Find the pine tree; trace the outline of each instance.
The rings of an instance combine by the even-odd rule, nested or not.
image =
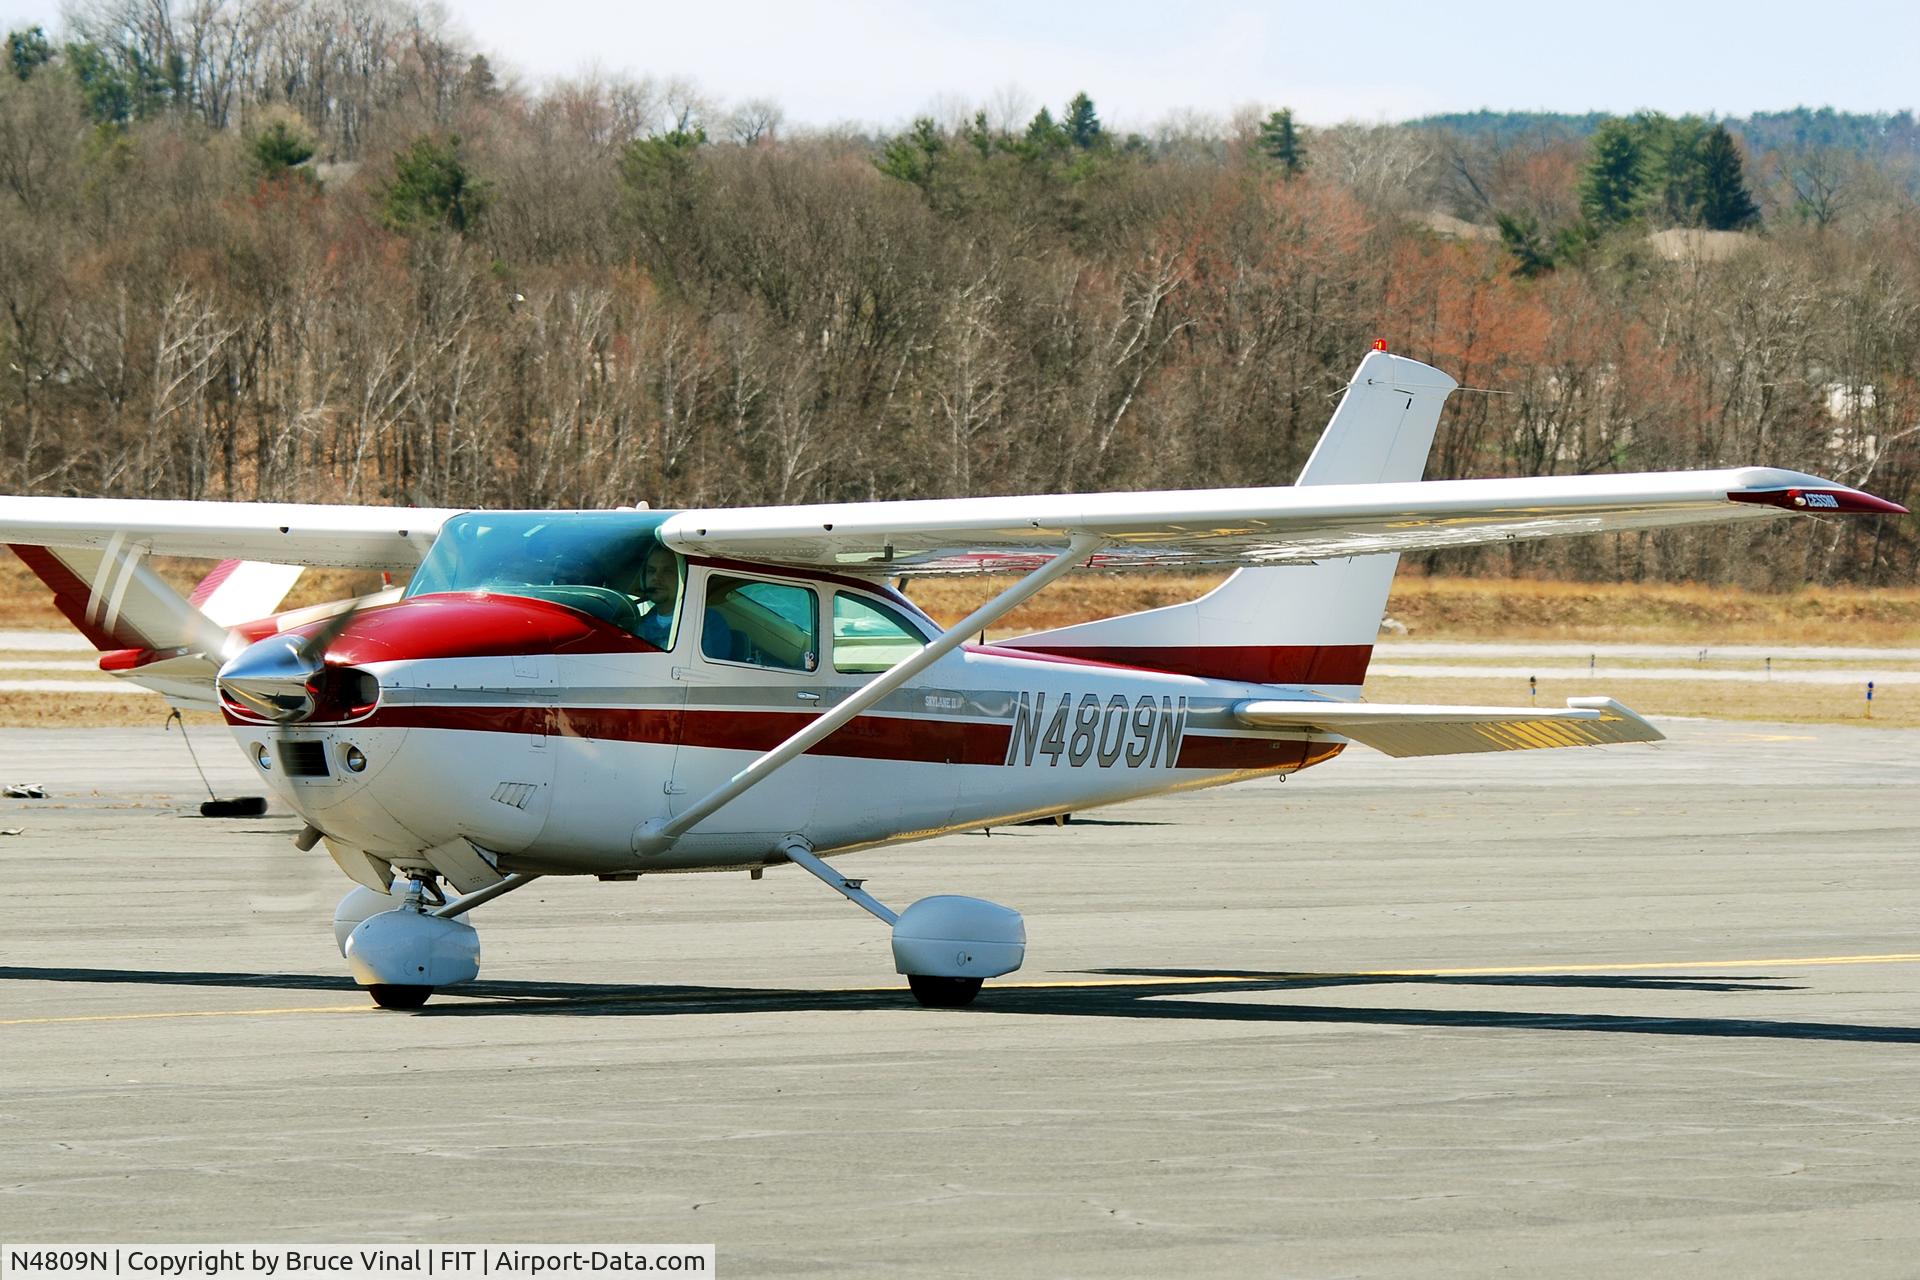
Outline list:
[[[1644,180],[1645,156],[1639,132],[1630,121],[1607,120],[1594,134],[1589,144],[1587,165],[1582,175],[1580,187],[1582,211],[1589,222],[1602,229],[1623,224],[1636,216]]]
[[[462,90],[470,96],[483,101],[495,101],[500,95],[497,79],[488,59],[483,55],[476,54],[470,60],[467,72],[462,78]]]
[[[97,124],[121,124],[132,118],[135,112],[135,94],[125,78],[100,46],[89,41],[67,43],[64,52],[64,61],[77,83],[89,113]]]
[[[915,119],[909,132],[889,140],[875,163],[881,172],[924,188],[929,184],[937,158],[945,149],[946,143],[930,116]]]
[[[1302,171],[1306,165],[1303,146],[1290,109],[1282,109],[1272,113],[1263,124],[1259,136],[1260,152],[1280,168],[1284,176],[1290,179]]]
[[[302,164],[313,156],[314,148],[310,141],[290,127],[285,121],[275,120],[263,130],[253,144],[252,149],[256,167],[263,178],[272,179]]]
[[[1496,222],[1502,243],[1515,260],[1512,275],[1529,279],[1552,271],[1555,264],[1553,250],[1542,234],[1537,217],[1529,212],[1522,211],[1512,214],[1496,213]]]
[[[8,64],[16,78],[25,81],[35,69],[52,59],[53,51],[43,29],[37,26],[9,33],[6,42]]]
[[[1030,156],[1043,156],[1064,147],[1068,141],[1065,132],[1054,120],[1049,110],[1042,106],[1028,126],[1025,137],[1023,150]]]
[[[1092,100],[1083,92],[1079,92],[1068,104],[1062,127],[1069,141],[1081,150],[1090,150],[1102,142],[1102,131]]]
[[[382,188],[382,213],[389,226],[408,234],[424,226],[441,225],[462,234],[476,226],[487,205],[487,187],[469,174],[460,153],[460,139],[455,135],[442,142],[430,137],[417,138],[408,148],[396,154],[394,178]]]
[[[1715,230],[1736,230],[1758,221],[1759,211],[1746,186],[1741,156],[1725,126],[1715,125],[1706,138],[1701,150],[1701,220],[1707,228]]]
[[[1643,113],[1632,120],[1641,149],[1641,190],[1638,201],[1640,214],[1654,227],[1699,226],[1702,220],[1702,150],[1708,130],[1705,122],[1695,115],[1673,120],[1659,113]]]

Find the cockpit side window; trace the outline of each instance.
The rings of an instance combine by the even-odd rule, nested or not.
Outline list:
[[[887,670],[925,647],[928,641],[916,628],[893,609],[874,600],[844,592],[835,592],[833,604],[833,667],[841,673],[875,673]]]
[[[812,589],[794,584],[714,574],[706,578],[706,607],[702,630],[701,651],[707,659],[795,671],[814,671],[818,664],[819,643],[817,598]]]

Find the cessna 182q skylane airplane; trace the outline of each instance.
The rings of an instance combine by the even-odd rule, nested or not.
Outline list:
[[[321,844],[358,887],[341,902],[334,926],[350,971],[381,1006],[408,1007],[478,974],[479,940],[465,913],[544,874],[632,878],[667,871],[748,871],[794,863],[890,926],[896,966],[923,1004],[958,1005],[1023,962],[1026,930],[1018,912],[973,898],[936,895],[895,913],[822,857],[1310,767],[1359,742],[1396,757],[1651,741],[1663,735],[1617,701],[1584,697],[1555,710],[1365,704],[1358,698],[1399,552],[1526,538],[1810,514],[1903,513],[1905,508],[1831,481],[1776,469],[1421,482],[1451,378],[1431,367],[1378,350],[1364,358],[1295,487],[883,502],[724,510],[483,511],[0,497],[0,534],[52,588],[63,611],[104,651],[101,667],[187,706],[218,707],[262,779],[306,821],[298,846]],[[1062,575],[1084,565],[1242,565],[1218,590],[1188,603],[988,644],[965,643]],[[405,591],[266,618],[304,565],[412,569]],[[886,583],[894,576],[1012,571],[1025,576],[956,625],[943,629]],[[183,600],[143,561],[150,554],[233,558]]]

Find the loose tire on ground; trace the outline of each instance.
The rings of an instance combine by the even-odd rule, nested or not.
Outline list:
[[[252,818],[266,816],[267,804],[265,797],[249,796],[248,797],[216,798],[200,803],[199,810],[201,816],[211,818]]]

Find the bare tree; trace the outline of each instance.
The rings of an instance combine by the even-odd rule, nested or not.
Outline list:
[[[750,146],[774,142],[785,117],[783,109],[771,99],[753,98],[736,105],[727,115],[727,131],[732,140],[741,145]]]

